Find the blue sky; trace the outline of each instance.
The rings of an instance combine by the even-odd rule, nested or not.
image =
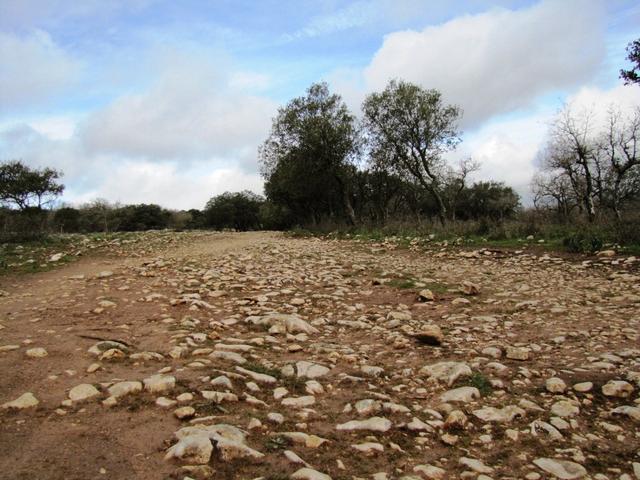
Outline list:
[[[447,101],[463,106],[464,142],[449,160],[471,155],[483,165],[476,178],[502,180],[514,186],[527,199],[528,185],[549,123],[563,102],[604,111],[611,103],[626,108],[640,104],[640,87],[622,87],[617,71],[624,65],[625,45],[640,35],[640,4],[632,1],[565,0],[545,1],[419,1],[415,0],[305,1],[196,1],[0,0],[0,144],[2,159],[19,158],[33,166],[51,165],[64,171],[67,189],[62,200],[76,204],[99,198],[127,203],[153,202],[174,208],[201,208],[211,195],[246,188],[260,192],[263,184],[258,174],[257,147],[265,138],[277,108],[316,81],[326,80],[356,113],[365,94],[381,89],[391,78],[402,78],[442,91]]]

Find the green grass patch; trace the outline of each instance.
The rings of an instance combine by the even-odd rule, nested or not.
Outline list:
[[[480,372],[476,371],[472,373],[472,376],[467,378],[464,383],[464,386],[469,386],[477,388],[482,396],[488,396],[493,392],[493,388],[491,384],[489,379]]]
[[[390,286],[399,289],[411,289],[416,287],[416,280],[412,278],[400,278],[398,279],[393,279],[386,284]]]

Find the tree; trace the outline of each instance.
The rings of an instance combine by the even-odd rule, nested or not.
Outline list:
[[[620,78],[624,80],[625,86],[633,83],[638,84],[640,83],[640,38],[629,43],[626,48],[627,54],[627,58],[632,64],[632,68],[629,70],[620,69]]]
[[[0,165],[0,201],[6,205],[16,207],[22,212],[30,208],[40,209],[54,200],[64,191],[64,185],[58,183],[61,173],[50,168],[34,169],[27,166],[20,161],[10,161]]]
[[[212,198],[208,201],[204,209],[204,213],[207,225],[216,229],[231,228],[241,231],[254,230],[260,228],[260,208],[264,201],[262,197],[250,191],[245,191],[236,193],[226,192]]]
[[[160,229],[167,228],[170,217],[170,212],[155,204],[141,204],[137,205],[128,205],[117,210],[117,214],[120,219],[119,226],[119,230],[126,231],[136,231]]]
[[[80,228],[80,224],[81,212],[75,208],[69,207],[62,207],[55,211],[53,219],[55,225],[63,232],[77,232]]]
[[[543,161],[546,169],[557,174],[566,175],[576,195],[580,200],[589,222],[594,222],[596,214],[594,196],[596,192],[595,187],[594,175],[597,152],[596,144],[593,137],[593,112],[581,112],[577,114],[572,111],[570,106],[565,106],[558,115],[550,130]]]
[[[608,170],[605,175],[606,185],[600,188],[610,193],[612,207],[617,219],[621,221],[621,206],[626,199],[640,193],[638,182],[640,177],[640,156],[638,150],[640,146],[640,108],[636,108],[633,115],[627,118],[623,118],[620,112],[612,110],[609,113],[608,129],[604,134],[600,145],[602,158],[607,162]]]
[[[259,150],[262,174],[266,181],[265,190],[268,199],[275,204],[286,207],[303,221],[311,220],[316,223],[322,215],[339,215],[338,210],[353,224],[357,222],[352,203],[351,183],[352,165],[359,148],[359,134],[354,118],[338,94],[331,94],[326,83],[317,83],[310,86],[305,95],[292,100],[284,107],[280,108],[273,122],[270,135]]]
[[[445,222],[447,211],[444,195],[444,188],[446,172],[445,163],[442,157],[443,153],[454,149],[460,141],[457,123],[462,111],[456,106],[443,104],[441,93],[436,90],[426,90],[416,85],[406,82],[392,80],[382,93],[373,93],[366,98],[363,105],[365,126],[370,144],[372,162],[383,168],[414,179],[419,185],[433,196],[438,208],[438,215],[442,224]]]

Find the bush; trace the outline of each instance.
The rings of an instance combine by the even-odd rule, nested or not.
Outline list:
[[[604,243],[600,235],[593,232],[576,232],[563,238],[563,244],[567,251],[574,253],[594,253],[602,249]]]

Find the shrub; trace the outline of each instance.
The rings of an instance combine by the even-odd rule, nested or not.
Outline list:
[[[563,238],[563,244],[567,251],[574,253],[593,253],[602,249],[604,243],[600,235],[593,232],[576,232]]]

